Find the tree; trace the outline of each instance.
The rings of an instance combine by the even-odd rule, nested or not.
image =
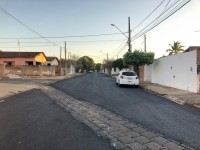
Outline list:
[[[169,52],[169,55],[176,54],[183,52],[185,50],[183,48],[185,47],[182,45],[181,44],[179,41],[173,41],[173,44],[168,44],[170,45],[170,49],[167,49],[166,52]]]
[[[111,74],[111,71],[113,66],[113,62],[114,60],[113,59],[109,59],[109,60],[104,59],[103,62],[104,65],[102,66],[108,70],[108,74]]]
[[[77,61],[80,57],[79,56],[74,54],[75,55],[71,55],[70,62],[71,60],[71,64],[73,64],[76,69]]]
[[[134,66],[134,68],[135,72],[139,75],[139,66],[145,65],[146,64],[148,65],[153,63],[154,59],[154,53],[150,52],[145,53],[141,51],[137,50],[133,51],[135,52],[128,52],[125,54],[124,54],[123,58],[124,56],[123,60],[124,64],[125,65],[129,67]]]
[[[98,72],[102,71],[101,70],[101,63],[97,63],[95,67],[95,68],[97,71]]]
[[[121,58],[118,59],[113,62],[113,67],[115,68],[119,68],[120,70],[124,68],[125,68],[123,61],[123,59]]]
[[[80,70],[83,70],[81,71],[86,70],[86,72],[89,72],[90,70],[94,70],[95,68],[94,60],[91,58],[87,56],[82,56],[84,57],[80,57],[77,61],[77,63],[76,70],[82,69]]]

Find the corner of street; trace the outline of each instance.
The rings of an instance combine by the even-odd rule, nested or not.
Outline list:
[[[96,139],[93,141],[103,140],[110,143],[111,148],[122,150],[130,150],[149,149],[154,150],[158,149],[179,150],[188,150],[199,149],[198,138],[199,140],[198,126],[191,123],[199,118],[199,112],[190,111],[191,108],[185,107],[186,108],[177,107],[177,103],[186,106],[189,105],[198,109],[199,103],[199,95],[189,92],[146,82],[140,82],[140,88],[119,87],[115,85],[115,79],[104,74],[94,73],[88,73],[75,78],[71,76],[66,77],[37,79],[2,79],[0,83],[0,104],[6,105],[5,101],[11,96],[14,100],[16,94],[20,96],[20,98],[16,98],[14,105],[31,112],[16,103],[22,101],[27,101],[26,97],[30,94],[35,95],[39,94],[42,96],[37,101],[33,102],[34,97],[30,98],[31,105],[26,103],[22,104],[26,107],[30,108],[35,105],[42,107],[44,107],[42,103],[40,106],[40,101],[47,102],[47,96],[48,98],[56,102],[59,107],[64,108],[65,112],[70,114],[73,117],[71,118],[66,114],[65,122],[68,118],[73,122],[72,118],[82,123],[91,129],[96,135],[92,135],[89,131],[83,135],[87,134]],[[176,102],[176,105],[168,103],[166,99]],[[73,123],[68,124],[72,130],[77,130],[77,128],[73,128]],[[81,131],[74,131],[77,136],[83,134]],[[11,110],[7,109],[8,114],[13,111],[21,113],[16,110]],[[102,145],[106,149],[110,149],[101,142],[98,146]],[[36,90],[46,93],[46,97]],[[55,127],[55,134],[57,137],[57,127]],[[89,142],[90,138],[86,138],[86,143]],[[62,142],[58,147],[62,149]],[[70,144],[70,146],[73,150],[74,145]],[[9,105],[8,107],[13,106],[9,101]],[[12,129],[6,128],[6,132]],[[24,138],[21,142],[27,142]],[[93,150],[92,144],[89,149]],[[49,126],[48,121],[44,123]],[[180,119],[185,116],[185,120]],[[85,130],[85,126],[80,128]],[[49,143],[47,145],[43,147],[49,147]],[[18,122],[19,120],[12,116]],[[189,129],[188,126],[194,126]],[[84,143],[80,142],[79,146]],[[49,116],[50,121],[52,116]],[[0,137],[3,138],[3,133]],[[123,99],[119,97],[124,96]],[[95,138],[96,136],[101,138]],[[35,141],[40,143],[41,141]],[[27,90],[29,94],[27,95]],[[164,102],[162,99],[164,97]]]

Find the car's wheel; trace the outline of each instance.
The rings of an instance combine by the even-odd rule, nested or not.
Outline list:
[[[119,80],[118,86],[121,87],[120,81]]]
[[[138,88],[138,85],[134,85],[131,87],[135,88]]]

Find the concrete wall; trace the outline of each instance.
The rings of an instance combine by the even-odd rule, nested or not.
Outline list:
[[[119,74],[120,71],[119,68],[114,68],[116,69],[112,68],[111,73],[112,75],[116,75]]]
[[[19,67],[13,66],[5,66],[5,68],[4,72],[5,76],[9,74],[12,74],[20,76],[55,76],[55,67],[53,66],[17,66]]]
[[[151,78],[153,77],[151,77],[152,71],[152,65],[145,65],[144,68],[144,81],[151,82]]]
[[[0,65],[0,78],[4,76],[4,65]]]
[[[160,58],[156,60],[155,61],[152,65],[148,66],[146,66],[145,72],[146,80],[150,80],[150,76],[151,78],[151,82],[154,83],[167,86],[185,90],[197,93],[199,91],[198,88],[197,68],[197,51],[190,51],[192,52],[183,53],[166,57]]]
[[[58,63],[57,59],[55,59],[51,61],[46,61],[45,65],[46,63],[46,65],[50,64],[52,66],[58,66],[59,65],[59,61]]]

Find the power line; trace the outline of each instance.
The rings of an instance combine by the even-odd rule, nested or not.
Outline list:
[[[83,35],[76,35],[62,36],[58,36],[44,37],[46,36],[38,37],[26,37],[18,38],[14,37],[8,38],[0,38],[1,39],[18,39],[16,40],[21,39],[42,39],[40,38],[45,39],[43,38],[48,39],[46,38],[55,39],[69,38],[73,38],[88,37],[93,37],[106,36],[117,35],[121,35],[121,33],[105,33],[103,34],[97,34]],[[123,32],[126,33],[128,32]]]
[[[127,43],[123,43],[127,40],[126,37],[118,47],[117,49],[110,53],[108,54],[111,55],[117,51],[121,48],[123,44],[125,45]]]
[[[139,38],[141,35],[139,34],[151,25],[151,24],[156,23],[154,22],[158,19],[165,13],[169,10],[172,8],[170,7],[172,7],[176,4],[177,4],[179,0],[176,0],[175,2],[171,4],[168,8],[164,7],[166,8],[161,12],[163,13],[160,14],[152,21],[146,26],[136,34],[134,34],[136,35],[132,37],[137,37],[137,35],[140,35]],[[145,34],[144,32],[142,35]]]
[[[83,41],[66,41],[69,43],[97,43],[112,42],[118,42],[123,40],[124,39],[120,39],[116,40],[97,40]],[[19,42],[22,43],[26,43],[37,44],[46,43],[50,43],[48,42],[37,42],[31,41],[29,42]],[[4,44],[11,43],[18,43],[16,42],[10,42],[6,41],[4,42],[0,42],[0,44],[3,43],[3,44],[6,43]],[[54,41],[54,43],[62,43],[65,41]]]
[[[167,19],[179,10],[192,0],[184,0],[178,4],[178,5],[174,6],[174,5],[170,5],[170,7],[166,9],[164,12],[160,14],[158,17],[154,19],[151,23],[148,24],[147,26],[140,31],[137,34],[132,37],[132,41],[140,37],[141,36],[151,30]],[[162,15],[166,14],[163,18],[161,18],[158,22],[158,20]],[[153,25],[153,26],[150,26],[151,24],[155,23],[155,21],[157,21],[156,24]],[[172,8],[172,10],[171,11],[167,12],[169,10]],[[174,6],[175,8],[172,8]],[[178,1],[176,2],[177,3]]]
[[[19,23],[27,28],[31,31],[35,33],[37,35],[44,39],[50,43],[56,46],[56,44],[45,37],[33,29],[29,26],[24,23],[8,12],[4,9],[0,7],[0,8],[2,11],[4,13]],[[19,37],[18,39],[20,39]]]
[[[165,1],[166,0],[162,0],[164,1],[160,1],[162,2],[160,3],[159,4],[151,13],[150,11],[150,14],[145,17],[138,25],[131,30],[131,32],[137,28],[145,21],[159,8]]]

